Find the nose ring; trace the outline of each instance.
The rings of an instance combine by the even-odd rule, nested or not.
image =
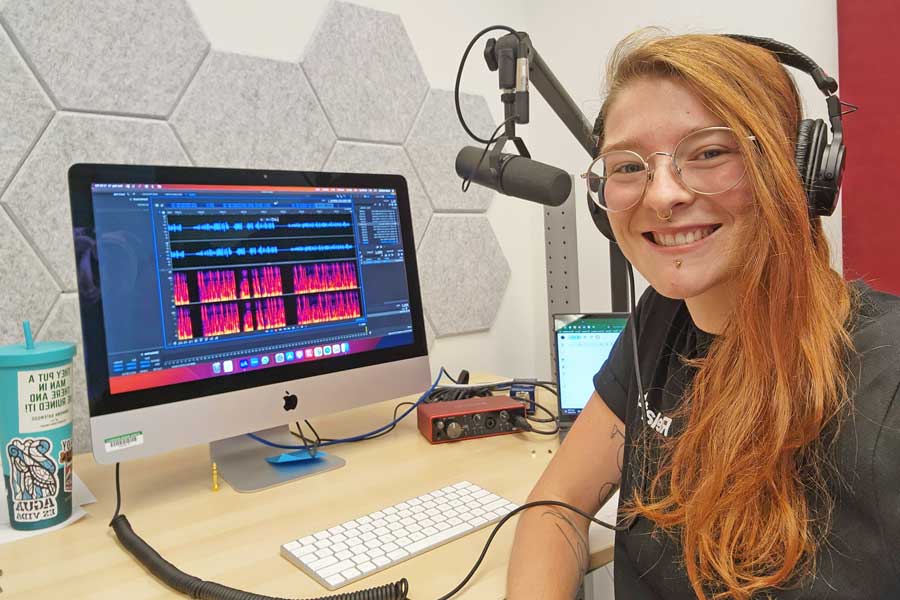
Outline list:
[[[671,220],[672,216],[672,209],[671,206],[666,214],[662,214],[661,215],[659,211],[657,211],[656,215],[659,220],[664,222],[668,222]]]

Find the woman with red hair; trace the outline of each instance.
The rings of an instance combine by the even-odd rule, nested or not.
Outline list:
[[[638,387],[630,332],[624,333],[596,377],[594,394],[528,499],[558,499],[593,515],[618,486],[620,499],[614,566],[617,599],[900,599],[900,299],[847,281],[831,268],[821,220],[811,213],[795,156],[801,117],[800,97],[787,71],[770,51],[724,35],[638,36],[622,41],[613,56],[608,73],[609,92],[598,117],[599,155],[586,175],[593,200],[605,211],[622,252],[650,283],[632,316],[637,330]],[[509,599],[573,598],[588,562],[588,520],[565,508],[540,506],[520,516],[508,577]]]

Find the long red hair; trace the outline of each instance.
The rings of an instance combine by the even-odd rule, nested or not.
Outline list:
[[[792,586],[815,571],[815,556],[828,530],[833,499],[828,491],[833,476],[827,450],[848,399],[847,358],[852,347],[847,327],[853,304],[851,287],[830,267],[828,245],[819,219],[811,220],[794,157],[801,106],[798,92],[787,72],[769,51],[718,35],[647,36],[641,31],[621,42],[613,55],[608,72],[609,93],[600,114],[604,117],[619,91],[639,77],[671,77],[690,88],[725,125],[756,138],[743,141],[755,212],[754,226],[741,231],[741,257],[735,257],[733,275],[739,287],[738,301],[722,334],[716,337],[705,358],[689,361],[698,371],[686,393],[679,413],[687,422],[681,435],[662,442],[664,451],[646,492],[626,500],[626,514],[645,516],[680,542],[687,575],[698,598],[746,600],[762,588]]]

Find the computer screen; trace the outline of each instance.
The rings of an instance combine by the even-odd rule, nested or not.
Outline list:
[[[73,222],[94,455],[99,462],[110,462],[235,435],[421,391],[429,386],[429,371],[408,196],[402,176],[114,165],[76,165],[69,171]]]
[[[614,344],[627,324],[627,314],[613,313],[605,314],[589,314],[555,315],[558,383],[560,416],[571,420],[581,412],[594,390],[593,377],[607,359]]]

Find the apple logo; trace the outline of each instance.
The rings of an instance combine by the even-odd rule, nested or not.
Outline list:
[[[293,410],[297,407],[298,403],[298,399],[296,395],[292,394],[288,391],[285,391],[285,396],[283,397],[284,403],[284,410],[287,411]]]

